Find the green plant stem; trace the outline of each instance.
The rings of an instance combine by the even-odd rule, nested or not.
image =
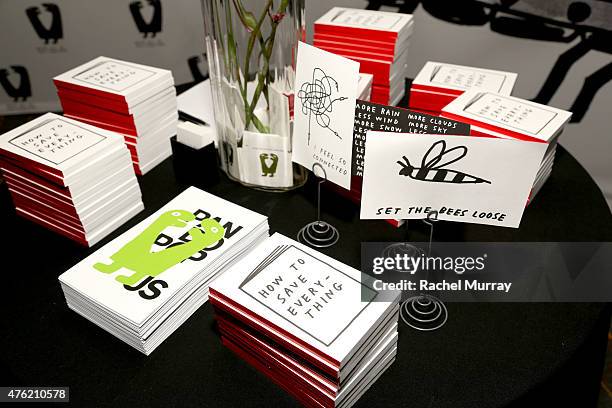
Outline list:
[[[268,12],[271,24],[271,32],[266,42],[264,50],[264,67],[258,72],[258,83],[251,102],[249,110],[246,116],[247,118],[252,117],[256,117],[253,112],[256,105],[262,92],[266,95],[266,101],[267,99],[267,87],[269,66],[275,40],[276,31],[280,21],[275,21]],[[288,2],[287,0],[283,0],[276,14],[285,13]],[[254,120],[255,126],[259,129]]]
[[[250,60],[254,46],[256,37],[261,35],[261,27],[269,10],[273,3],[273,0],[268,0],[257,22],[255,29],[253,29],[249,38],[244,64],[245,79],[249,71]],[[253,113],[258,97],[253,99],[253,100],[249,106],[248,102],[245,106],[245,129],[247,129],[252,119]],[[267,133],[265,127],[261,128],[257,126],[257,123],[261,123],[258,119],[254,124],[260,132]],[[245,89],[246,89],[248,81],[245,80]]]

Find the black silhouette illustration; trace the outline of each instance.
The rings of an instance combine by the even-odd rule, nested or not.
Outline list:
[[[496,33],[519,38],[562,43],[578,42],[558,57],[542,87],[533,100],[539,103],[548,104],[563,82],[569,70],[590,51],[597,51],[612,54],[612,19],[609,8],[597,7],[599,2],[610,3],[611,0],[591,0],[563,2],[545,2],[513,0],[482,1],[472,0],[456,0],[452,2],[444,2],[433,0],[369,0],[367,8],[377,10],[383,6],[397,7],[400,12],[411,13],[420,5],[433,17],[455,24],[479,26],[489,25],[490,29]],[[612,79],[612,61],[587,76],[581,89],[569,110],[574,112],[570,122],[581,122],[598,90]],[[599,21],[598,26],[593,26],[592,21]],[[528,3],[529,8],[522,5]]]
[[[446,141],[440,140],[432,145],[425,154],[421,163],[421,167],[414,167],[406,157],[402,156],[404,162],[398,160],[397,163],[403,168],[399,171],[399,175],[406,176],[418,181],[463,184],[475,184],[484,183],[491,184],[491,182],[482,178],[454,170],[442,168],[460,160],[467,155],[468,149],[464,146],[459,146],[446,150]]]
[[[203,75],[200,69],[200,63],[205,62],[205,54],[204,58],[199,55],[189,57],[187,61],[190,72],[194,80],[194,83],[198,83],[203,81],[209,76]]]
[[[337,137],[342,139],[338,132],[332,129],[330,125],[331,119],[329,115],[333,109],[333,104],[347,99],[347,97],[342,96],[332,99],[333,93],[339,91],[337,80],[327,75],[321,68],[314,68],[312,76],[312,82],[306,82],[302,84],[297,96],[301,100],[302,112],[304,115],[308,115],[308,144],[309,146],[311,131],[311,119],[314,114],[317,124],[321,127],[327,129]]]
[[[162,31],[162,6],[160,0],[147,0],[147,2],[153,9],[153,13],[149,22],[145,22],[142,14],[143,2],[139,0],[130,3],[129,8],[138,30],[138,31],[142,33],[144,38],[147,38],[150,34],[152,38],[156,36],[156,34]]]
[[[264,177],[268,176],[273,178],[276,173],[279,159],[277,155],[273,153],[267,154],[269,153],[261,153],[259,156],[262,173],[263,178]]]
[[[14,102],[18,102],[19,98],[23,101],[32,96],[30,80],[28,72],[24,66],[18,65],[9,66],[16,75],[20,78],[16,81],[8,77],[11,75],[8,69],[0,68],[0,83],[10,98],[13,98]],[[13,85],[18,82],[18,86]]]
[[[51,40],[55,45],[58,41],[58,40],[63,38],[63,29],[61,15],[59,7],[55,4],[51,3],[42,3],[43,8],[49,13],[51,14],[51,22],[48,28],[43,25],[40,18],[41,11],[39,7],[30,7],[25,10],[27,16],[35,31],[39,38],[43,39],[45,44],[48,44]]]

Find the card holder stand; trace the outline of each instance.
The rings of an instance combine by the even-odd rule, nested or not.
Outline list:
[[[433,331],[438,329],[444,325],[448,318],[448,311],[444,303],[432,295],[423,293],[407,298],[402,304],[400,308],[400,317],[405,324],[414,329],[420,331]],[[422,221],[430,227],[429,241],[427,251],[407,242],[401,242],[392,244],[385,248],[383,252],[383,257],[394,257],[397,255],[407,255],[410,257],[418,257],[422,255],[430,255],[432,251],[432,247],[434,224],[437,221],[438,211],[432,211],[427,214],[427,218]]]
[[[219,174],[217,153],[213,142],[199,149],[195,149],[177,141],[176,135],[171,138],[171,146],[173,154],[172,158],[174,171],[177,182],[187,185],[191,185],[204,188],[209,187],[219,182]]]
[[[327,248],[332,246],[337,243],[340,235],[338,231],[333,225],[321,220],[320,212],[321,190],[321,184],[327,181],[327,175],[323,166],[318,163],[314,163],[312,167],[312,173],[316,176],[315,168],[320,167],[324,177],[317,182],[317,220],[309,223],[307,225],[300,229],[297,235],[297,240],[302,243],[311,247],[318,248]]]

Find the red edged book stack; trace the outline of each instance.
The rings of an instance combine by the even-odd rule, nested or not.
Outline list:
[[[119,136],[111,132],[51,113],[48,113],[0,136],[0,167],[14,203],[17,214],[86,246],[92,246],[143,209],[140,189],[135,176],[129,152]]]
[[[171,155],[170,139],[176,132],[178,117],[176,94],[173,77],[170,71],[143,65],[102,57],[93,60],[55,77],[54,81],[65,116],[121,134],[130,152],[135,170],[138,175],[144,174]]]
[[[567,111],[515,97],[488,92],[482,92],[471,90],[464,93],[442,109],[441,116],[447,118],[471,124],[471,134],[476,136],[523,140],[527,142],[545,143],[549,145],[533,185],[527,204],[530,203],[551,174],[558,140],[565,126],[570,120],[572,113]]]
[[[371,101],[389,105],[397,105],[404,93],[404,83],[406,74],[408,54],[407,50],[413,30],[413,17],[409,14],[395,13],[379,11],[334,7],[314,23],[314,46],[356,61],[360,63],[360,72],[373,74]]]
[[[475,90],[483,92],[492,92],[502,95],[511,95],[517,77],[516,73],[436,62],[428,61],[412,81],[408,102],[411,109],[435,115],[439,115],[443,107],[468,90]]]
[[[397,352],[399,292],[381,293],[362,283],[360,272],[277,233],[259,245],[246,257],[213,282],[210,288],[210,298],[224,345],[307,407],[327,408],[352,406],[394,361]]]

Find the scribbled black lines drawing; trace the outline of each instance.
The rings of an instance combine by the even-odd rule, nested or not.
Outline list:
[[[313,71],[312,76],[312,82],[304,82],[298,92],[298,98],[300,98],[303,114],[308,116],[308,146],[310,142],[311,128],[311,119],[314,114],[317,124],[322,128],[327,129],[340,139],[342,138],[330,125],[331,119],[329,115],[332,112],[334,103],[348,99],[344,96],[340,96],[332,99],[334,92],[339,92],[338,82],[333,77],[329,76],[320,68],[316,67]]]
[[[406,176],[418,181],[463,184],[475,184],[484,183],[491,184],[491,182],[482,178],[458,171],[442,168],[460,160],[467,155],[468,149],[464,146],[458,146],[447,150],[445,141],[441,140],[434,143],[428,150],[423,157],[420,168],[413,166],[405,156],[402,156],[404,161],[396,161],[403,168],[399,171],[399,175]]]

